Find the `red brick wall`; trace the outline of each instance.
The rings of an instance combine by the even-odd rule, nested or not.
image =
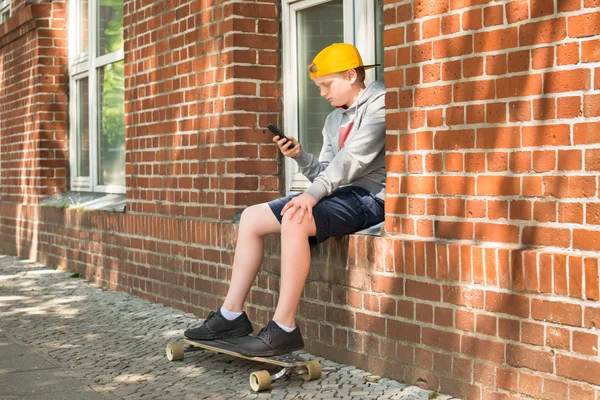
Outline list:
[[[385,230],[395,245],[395,277],[404,278],[404,297],[397,298],[396,315],[421,324],[407,329],[418,346],[409,350],[401,347],[407,361],[438,375],[432,379],[444,391],[480,398],[506,398],[517,392],[537,398],[595,398],[600,380],[598,357],[598,251],[600,247],[598,184],[598,119],[600,115],[599,52],[600,14],[597,1],[561,1],[418,0],[389,2],[385,9],[385,55],[388,119],[387,151],[388,187]],[[578,395],[580,388],[578,381],[585,384],[590,393]],[[372,294],[364,293],[363,300],[373,304]],[[386,334],[391,334],[389,318]]]
[[[65,23],[65,3],[58,1],[51,4],[32,5],[14,10],[10,19],[0,26],[0,118],[1,124],[0,149],[2,153],[0,160],[0,180],[3,201],[22,203],[33,203],[52,194],[63,192],[67,189],[68,151],[67,98],[67,49]]]
[[[600,323],[597,235],[598,172],[595,166],[598,82],[598,41],[588,36],[598,34],[600,14],[598,1],[559,1],[418,0],[385,2],[385,56],[388,116],[388,187],[386,233],[382,238],[356,235],[330,240],[313,252],[312,265],[298,314],[309,351],[411,383],[421,379],[432,389],[470,399],[598,399],[600,390],[597,329]],[[279,4],[271,2],[197,2],[178,0],[167,10],[162,3],[125,1],[127,157],[127,213],[91,212],[25,205],[20,196],[0,200],[0,252],[35,258],[51,265],[61,265],[107,287],[203,315],[219,305],[226,291],[237,228],[230,218],[246,205],[277,196],[284,183],[278,179],[280,160],[263,127],[281,115]],[[279,282],[279,238],[267,238],[265,265],[249,297],[248,313],[258,326],[273,314]],[[17,168],[3,172],[3,182],[28,173]],[[2,163],[6,140],[2,131]]]
[[[277,152],[265,130],[267,123],[278,123],[281,91],[277,7],[273,2],[193,1],[177,1],[175,8],[162,3],[125,1],[125,37],[127,137],[127,209],[133,213],[160,214],[209,220],[229,220],[245,206],[269,200],[278,196],[281,188]]]

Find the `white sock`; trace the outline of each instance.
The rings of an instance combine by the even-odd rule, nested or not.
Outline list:
[[[295,328],[291,328],[287,326],[281,324],[276,321],[274,321],[281,329],[288,333],[292,332]]]
[[[244,312],[233,312],[228,310],[223,307],[221,307],[220,310],[221,313],[224,318],[231,321],[240,316]]]

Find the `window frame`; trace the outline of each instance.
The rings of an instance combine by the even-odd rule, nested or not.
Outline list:
[[[98,71],[103,67],[112,63],[124,60],[124,49],[97,57],[97,11],[101,0],[88,0],[88,40],[87,53],[78,53],[80,41],[79,36],[79,8],[82,0],[69,1],[69,16],[75,16],[69,19],[68,33],[69,47],[68,52],[69,56],[70,116],[70,153],[71,191],[85,191],[103,193],[124,194],[126,190],[126,185],[98,185],[98,178],[98,116],[99,112],[98,105]],[[77,95],[77,80],[88,78],[88,109],[89,121],[90,177],[74,176],[77,169],[78,158],[77,146],[78,142],[77,122],[79,99]]]
[[[8,11],[8,15],[7,19],[10,18],[12,9],[12,0],[0,0],[0,17],[7,11]],[[5,20],[0,20],[0,24],[5,22]]]
[[[283,0],[282,9],[283,76],[284,94],[283,127],[285,133],[299,139],[298,124],[298,95],[299,91],[297,78],[298,74],[298,68],[304,68],[298,65],[296,13],[305,9],[327,3],[333,0]],[[353,0],[343,0],[343,32],[344,42],[354,44],[359,51],[365,63],[374,62],[376,54],[374,44],[376,40],[375,27],[375,1]],[[300,172],[296,162],[286,156],[285,161],[285,188],[287,194],[301,192],[311,184]],[[366,85],[375,80],[375,69],[366,70]]]

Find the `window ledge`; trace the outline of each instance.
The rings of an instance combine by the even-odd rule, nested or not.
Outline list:
[[[382,229],[384,225],[383,221],[379,223],[363,230],[355,232],[354,234],[359,234],[375,236],[381,236]]]
[[[126,199],[125,194],[113,194],[71,191],[67,192],[51,196],[43,200],[39,204],[43,207],[54,207],[78,209],[88,211],[108,211],[125,213]]]

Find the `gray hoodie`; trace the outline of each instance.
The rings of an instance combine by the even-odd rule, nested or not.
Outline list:
[[[301,171],[312,183],[305,192],[319,201],[324,197],[333,193],[338,187],[349,185],[362,187],[383,200],[385,199],[385,182],[386,178],[385,163],[385,91],[384,86],[381,82],[375,81],[366,88],[352,105],[346,110],[339,108],[333,111],[327,116],[323,130],[323,145],[318,161],[315,156],[302,150],[294,159],[300,167]],[[339,135],[340,127],[353,118],[354,124],[343,148],[339,149]]]

